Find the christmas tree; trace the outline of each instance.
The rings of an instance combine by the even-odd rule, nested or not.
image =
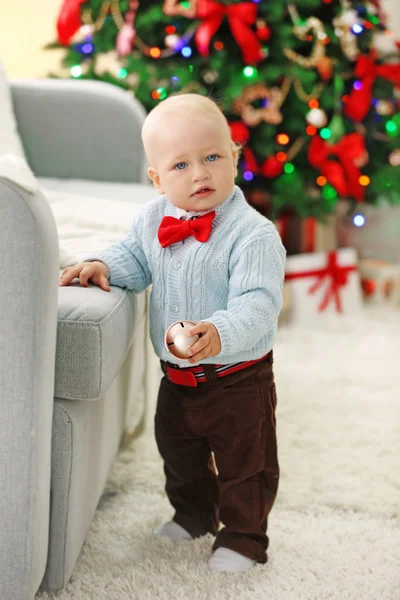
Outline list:
[[[64,67],[66,76],[103,80],[130,90],[149,110],[171,94],[178,92],[194,92],[211,96],[219,103],[230,124],[233,139],[243,146],[237,182],[260,211],[272,218],[289,211],[301,217],[319,217],[332,212],[339,198],[360,202],[375,202],[382,195],[391,202],[400,202],[398,93],[400,88],[400,70],[397,46],[388,44],[392,40],[378,1],[301,0],[291,4],[283,0],[224,1],[204,0],[86,0],[63,0],[57,25],[59,39],[47,48],[65,47]],[[382,37],[387,44],[376,44]]]

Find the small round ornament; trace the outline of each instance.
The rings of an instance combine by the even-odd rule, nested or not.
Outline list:
[[[179,44],[180,40],[179,36],[175,34],[170,34],[165,37],[165,46],[169,48],[175,48]]]
[[[213,70],[207,70],[202,77],[205,82],[205,83],[209,84],[209,85],[214,83],[218,78],[218,72]]]
[[[380,115],[384,116],[388,116],[394,113],[395,111],[395,103],[390,100],[382,99],[380,99],[376,101],[375,108],[376,112]]]
[[[185,320],[187,321],[178,321],[169,326],[165,334],[165,347],[170,354],[176,358],[183,359],[189,359],[188,349],[201,337],[201,334],[197,334],[193,336],[188,336],[188,331],[195,326],[197,322]]]
[[[400,166],[400,149],[395,149],[390,153],[388,158],[390,165],[395,166],[395,167]]]
[[[258,19],[256,23],[257,27],[257,31],[256,33],[260,40],[264,41],[268,41],[270,39],[271,35],[271,31],[266,22],[262,19]]]
[[[284,162],[278,160],[277,156],[269,156],[264,162],[262,168],[262,172],[265,177],[270,178],[274,178],[279,176],[283,174],[284,168]]]
[[[318,108],[314,108],[309,111],[306,116],[306,119],[309,124],[319,129],[325,126],[328,121],[326,113],[322,109]]]
[[[376,290],[377,284],[376,286],[376,281],[375,281],[371,279],[362,279],[361,282],[363,292],[366,297],[371,296]]]

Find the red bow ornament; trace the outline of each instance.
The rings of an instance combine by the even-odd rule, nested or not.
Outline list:
[[[261,165],[258,164],[254,155],[250,148],[244,148],[242,152],[245,162],[245,168],[253,173],[257,175],[260,174],[269,179],[278,177],[283,173],[284,169],[284,162],[280,161],[274,156],[270,156],[265,159]]]
[[[166,247],[170,245],[178,242],[189,236],[193,235],[195,239],[201,242],[207,241],[210,235],[212,226],[212,222],[217,212],[213,211],[194,219],[182,220],[169,216],[164,217],[162,220],[158,230],[158,238],[162,247]]]
[[[280,161],[274,156],[267,157],[260,167],[253,152],[248,146],[245,146],[249,140],[250,134],[248,127],[240,121],[229,123],[231,134],[233,141],[242,145],[242,153],[245,165],[245,169],[256,175],[261,174],[267,178],[273,178],[282,174],[284,169],[284,163]]]
[[[342,197],[352,197],[361,202],[364,200],[364,189],[359,181],[361,173],[357,163],[364,160],[366,153],[364,139],[359,133],[352,133],[343,136],[337,144],[329,144],[323,140],[320,136],[313,136],[308,151],[308,160],[311,166],[320,171],[321,173]],[[329,156],[335,156],[339,161],[329,160]]]
[[[195,35],[195,39],[199,53],[203,56],[208,56],[210,42],[213,36],[220,27],[223,19],[226,15],[233,36],[238,44],[242,52],[244,63],[253,65],[264,58],[260,42],[255,33],[252,30],[250,26],[255,24],[257,19],[257,4],[253,2],[243,2],[233,5],[225,6],[213,0],[199,0],[197,14],[197,18],[203,21],[198,28]]]
[[[360,55],[357,60],[354,72],[355,76],[360,83],[357,89],[353,88],[344,106],[344,114],[353,120],[359,122],[365,118],[370,109],[373,97],[373,85],[377,77],[381,77],[395,83],[398,87],[400,84],[400,65],[388,64],[376,65],[371,57],[364,55]]]
[[[357,270],[355,266],[340,266],[338,263],[337,252],[333,251],[328,254],[327,264],[325,268],[295,273],[286,274],[285,279],[286,281],[311,277],[317,277],[316,282],[309,288],[308,293],[313,294],[320,288],[327,278],[329,283],[324,296],[318,308],[319,312],[325,311],[330,301],[333,299],[335,303],[336,311],[340,313],[343,312],[340,295],[340,289],[346,286],[348,282],[348,274]]]
[[[87,0],[64,0],[59,15],[57,22],[57,28],[59,43],[65,46],[69,45],[71,39],[80,28],[82,24],[81,15],[81,5]]]

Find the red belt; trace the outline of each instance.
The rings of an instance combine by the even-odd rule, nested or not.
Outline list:
[[[198,383],[207,381],[204,369],[205,365],[201,365],[192,367],[182,368],[176,365],[162,361],[161,362],[162,370],[169,380],[175,384],[196,387]],[[269,353],[258,359],[254,360],[225,365],[216,364],[208,366],[214,366],[217,377],[223,377],[235,372],[241,370],[264,360],[268,357],[272,357],[272,352]]]

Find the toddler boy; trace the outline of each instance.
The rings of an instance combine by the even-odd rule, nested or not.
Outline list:
[[[167,495],[175,511],[174,518],[154,531],[173,540],[190,539],[210,533],[216,536],[208,566],[213,571],[240,572],[267,560],[267,519],[277,493],[279,474],[275,421],[276,396],[272,352],[281,305],[286,253],[273,224],[250,206],[235,183],[238,149],[231,139],[229,127],[221,111],[212,100],[196,94],[183,94],[169,97],[149,113],[143,127],[142,137],[149,164],[148,174],[160,196],[145,206],[134,220],[131,231],[125,238],[89,260],[64,270],[59,285],[68,285],[76,276],[85,287],[89,280],[109,292],[110,284],[141,292],[152,284],[150,307],[150,336],[164,373],[159,392],[155,420],[155,435],[159,451],[164,461]],[[174,359],[164,347],[164,336],[168,326],[179,319],[199,322],[188,333],[202,335],[191,347],[189,361]]]

